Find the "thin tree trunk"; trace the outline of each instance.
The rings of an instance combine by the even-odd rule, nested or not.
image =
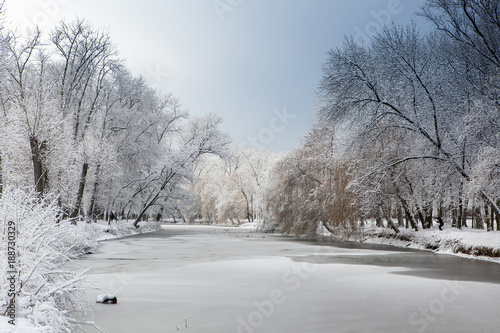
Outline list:
[[[489,206],[486,204],[485,203],[483,207],[484,213],[484,220],[486,225],[486,229],[487,231],[491,231],[492,227],[492,220],[490,219]]]
[[[404,227],[404,225],[403,210],[401,206],[398,206],[397,211],[398,226],[400,227]]]
[[[378,212],[376,216],[376,227],[383,228],[384,226],[382,218],[380,214],[380,212]]]
[[[0,154],[0,197],[2,196],[3,190],[3,180],[2,163],[2,157]]]
[[[100,164],[97,164],[94,174],[94,180],[91,193],[89,211],[90,216],[94,219],[95,218],[94,213],[95,203],[97,191],[100,169]]]
[[[45,149],[45,144],[42,142],[41,144],[35,137],[31,136],[30,137],[31,157],[33,166],[34,178],[35,190],[39,195],[43,195],[46,186],[47,180],[47,175],[44,169],[42,161],[42,154]]]
[[[246,214],[248,222],[252,222],[253,219],[251,213],[250,207],[250,203],[247,195],[243,189],[240,189],[241,192],[244,197],[246,205]]]
[[[85,162],[82,167],[82,171],[81,173],[78,192],[76,200],[75,207],[71,216],[73,218],[77,217],[79,215],[81,207],[83,195],[84,193],[86,180],[88,169],[89,164]]]
[[[463,200],[462,194],[463,182],[461,182],[460,185],[458,196],[458,201],[457,220],[457,228],[460,229],[461,229],[464,224],[463,221],[464,221],[463,216],[465,214]]]
[[[497,212],[493,212],[495,213],[495,218],[497,227],[497,231],[500,231],[500,214],[497,213]],[[497,206],[500,206],[500,199],[498,199],[497,202]]]
[[[395,225],[393,221],[389,210],[385,210],[384,212],[385,218],[387,222],[388,227],[389,227],[395,231],[395,233],[400,233],[400,232],[399,228]]]
[[[408,206],[406,201],[400,197],[398,193],[398,196],[400,200],[404,211],[406,216],[407,222],[408,223],[412,226],[410,227],[416,231],[418,231],[418,226]]]
[[[460,229],[461,226],[460,225],[459,219],[457,219],[457,208],[453,206],[452,211],[451,209],[452,219],[452,227],[456,227],[456,228]]]
[[[424,214],[422,222],[424,224],[426,228],[431,228],[433,223],[432,218],[433,213],[433,209],[431,204],[426,204],[425,208],[424,206],[423,214]]]

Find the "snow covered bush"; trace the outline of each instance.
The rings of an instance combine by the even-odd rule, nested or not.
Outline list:
[[[57,200],[48,198],[42,199],[33,193],[26,193],[20,190],[5,189],[0,199],[0,277],[0,314],[5,316],[8,302],[12,297],[8,293],[10,283],[7,272],[14,271],[16,276],[15,285],[16,319],[25,318],[37,327],[43,328],[42,332],[73,332],[78,329],[70,316],[84,311],[82,304],[84,272],[75,272],[67,266],[69,262],[88,248],[95,245],[90,239],[89,235],[84,235],[84,231],[78,229],[67,220],[61,220]],[[12,246],[12,232],[8,240],[9,226],[15,226],[15,266],[10,266],[7,259],[8,245]]]

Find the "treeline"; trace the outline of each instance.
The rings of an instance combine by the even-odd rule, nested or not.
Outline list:
[[[275,230],[298,235],[314,235],[326,229],[341,236],[358,235],[369,219],[375,221],[377,226],[392,228],[397,234],[402,227],[418,230],[431,227],[439,217],[448,225],[458,228],[467,227],[490,230],[500,230],[500,2],[496,0],[483,1],[467,0],[428,0],[420,13],[435,26],[435,30],[422,35],[414,24],[407,26],[388,26],[375,36],[369,45],[359,44],[348,37],[340,47],[329,50],[319,88],[320,107],[311,131],[297,149],[281,157],[269,156],[266,170],[260,173],[260,178],[268,180],[258,187],[252,179],[251,168],[226,167],[219,175],[212,173],[211,188],[200,198],[200,217],[212,222],[253,218],[249,214],[248,193],[255,193],[263,230]],[[232,190],[220,190],[224,183]],[[247,186],[245,193],[239,191]]]
[[[2,30],[1,56],[0,109],[0,191],[18,188],[36,192],[39,197],[55,196],[66,215],[72,217],[103,218],[113,211],[115,216],[134,217],[137,224],[142,217],[159,213],[163,210],[175,210],[178,200],[185,198],[180,186],[193,179],[193,168],[199,158],[206,154],[225,154],[230,139],[217,129],[221,119],[212,115],[190,119],[173,96],[163,94],[151,88],[143,77],[136,77],[128,70],[107,33],[94,27],[83,20],[60,22],[52,32],[33,31],[26,37]]]
[[[277,164],[270,189],[273,194],[268,202],[273,214],[268,225],[278,225],[286,232],[298,234],[316,234],[319,223],[334,233],[357,233],[367,219],[374,219],[378,226],[388,226],[397,233],[401,227],[430,228],[436,217],[457,228],[468,227],[500,231],[500,5],[498,0],[479,1],[471,0],[428,0],[420,13],[435,25],[434,31],[423,35],[414,24],[403,27],[393,25],[385,27],[369,45],[360,44],[348,38],[342,46],[328,51],[328,58],[323,68],[324,75],[319,88],[321,104],[315,125],[301,146]]]
[[[320,107],[311,131],[294,151],[279,155],[243,148],[228,149],[229,138],[217,129],[221,119],[214,116],[190,119],[173,96],[164,95],[148,86],[145,79],[131,74],[119,56],[108,35],[83,21],[63,22],[45,36],[38,30],[25,38],[3,31],[0,56],[1,71],[0,100],[0,185],[3,191],[21,187],[45,197],[54,195],[68,216],[95,219],[113,215],[123,218],[134,218],[136,225],[143,217],[172,218],[176,220],[238,225],[246,221],[262,221],[262,229],[302,235],[313,235],[325,229],[340,235],[358,235],[368,219],[399,232],[402,227],[417,229],[430,228],[438,217],[455,228],[470,227],[500,231],[500,0],[428,0],[420,13],[435,25],[435,30],[422,35],[415,25],[385,27],[367,46],[347,38],[341,47],[329,50],[319,88]]]

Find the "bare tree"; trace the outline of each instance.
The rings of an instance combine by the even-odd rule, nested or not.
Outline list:
[[[440,59],[439,51],[442,44],[438,36],[420,36],[415,27],[400,28],[392,26],[387,28],[375,38],[373,45],[368,47],[358,45],[348,40],[341,49],[329,51],[329,59],[325,66],[325,74],[321,87],[324,106],[321,112],[324,119],[339,122],[347,121],[359,128],[358,137],[362,138],[365,133],[372,132],[371,136],[376,138],[394,131],[402,131],[414,140],[416,148],[404,154],[384,161],[380,164],[377,173],[409,162],[430,160],[441,163],[450,167],[467,182],[471,182],[470,163],[462,153],[457,126],[468,113],[468,100],[466,95],[455,89],[448,81],[450,65]],[[478,193],[492,208],[498,214],[498,207],[484,189],[478,189]],[[422,213],[427,209],[422,207]]]
[[[89,128],[92,124],[95,114],[101,110],[106,81],[118,64],[115,51],[111,43],[109,35],[94,28],[81,19],[70,23],[61,22],[55,29],[51,35],[51,41],[57,51],[60,61],[59,85],[60,107],[64,115],[73,117],[73,136],[74,144],[84,150],[85,146],[82,143]],[[74,208],[71,217],[76,217],[80,212],[87,179],[89,165],[88,156],[83,150],[81,154],[83,158]]]

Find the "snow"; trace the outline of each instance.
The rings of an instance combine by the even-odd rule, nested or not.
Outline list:
[[[55,331],[48,327],[34,327],[32,323],[28,320],[24,318],[16,318],[15,322],[15,326],[8,323],[9,318],[0,315],[0,332],[5,333],[55,333]]]
[[[157,231],[161,228],[161,224],[156,222],[145,222],[139,223],[138,228],[133,226],[133,220],[125,221],[112,221],[109,225],[107,221],[100,220],[90,223],[83,221],[78,221],[78,228],[83,232],[91,234],[93,239],[97,241],[101,241],[119,238],[127,236]]]
[[[446,227],[441,231],[436,228],[416,231],[412,229],[400,229],[401,233],[395,239],[393,230],[369,227],[371,228],[365,229],[362,241],[367,243],[392,245],[401,247],[432,250],[437,253],[452,254],[477,259],[490,261],[500,263],[500,232],[469,229],[465,228],[461,229]],[[496,257],[480,254],[485,252],[496,253]]]
[[[240,228],[244,228],[257,229],[259,225],[257,222],[251,222],[247,223],[244,223],[239,226]]]
[[[343,248],[315,243],[294,241],[280,236],[248,232],[243,229],[211,226],[165,225],[159,233],[105,242],[93,255],[81,257],[81,262],[93,267],[89,277],[95,287],[87,292],[89,306],[94,310],[89,319],[109,332],[263,332],[354,332],[415,333],[427,325],[427,332],[463,332],[476,331],[493,332],[497,328],[496,311],[497,300],[500,295],[500,284],[492,282],[500,274],[498,270],[485,274],[494,264],[483,262],[479,263],[450,256],[438,256],[431,252],[360,249],[355,242],[352,248]],[[95,295],[105,292],[115,292],[121,298],[118,306],[107,306],[95,303]],[[433,263],[439,267],[433,271],[410,266],[416,258],[424,264]],[[470,271],[471,264],[487,283],[466,276]],[[470,312],[470,304],[474,304],[481,294],[481,313]],[[350,257],[361,258],[371,264],[348,264],[344,261]],[[433,319],[425,323],[420,311],[426,307]],[[386,258],[387,266],[376,263],[382,258]],[[98,331],[90,328],[89,333]],[[439,277],[445,271],[447,275]]]
[[[5,311],[7,304],[11,304],[15,292],[16,307],[10,309],[15,319],[15,326],[8,323],[10,317],[0,316],[0,332],[73,332],[75,324],[71,318],[72,314],[85,312],[82,302],[84,298],[85,281],[87,270],[71,265],[74,259],[89,252],[98,246],[98,240],[114,238],[156,230],[161,226],[157,223],[141,223],[139,228],[133,227],[132,222],[119,221],[108,225],[103,220],[96,223],[79,222],[75,225],[68,220],[59,220],[59,211],[56,199],[48,197],[41,199],[35,195],[18,190],[8,190],[3,192],[0,201],[0,270],[5,273],[0,274],[0,307]]]
[[[114,299],[115,299],[116,301],[117,297],[116,295],[111,293],[106,293],[108,294],[101,294],[96,297],[96,303],[104,303],[108,301],[110,301]],[[115,301],[114,303],[116,303]]]

